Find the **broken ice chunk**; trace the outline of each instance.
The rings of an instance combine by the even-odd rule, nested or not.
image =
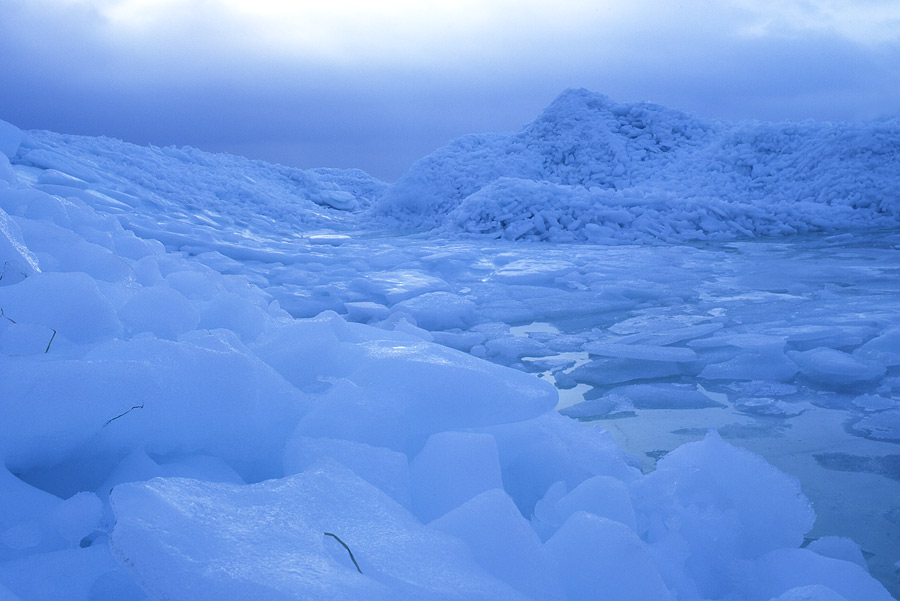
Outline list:
[[[623,396],[616,394],[609,394],[602,397],[593,399],[589,399],[571,406],[561,409],[560,413],[569,417],[577,419],[595,419],[603,417],[633,412],[635,408],[631,400]]]
[[[744,413],[764,416],[781,417],[794,417],[804,413],[809,406],[788,403],[783,401],[765,397],[760,397],[756,398],[746,398],[735,400],[735,408]]]
[[[410,313],[416,320],[418,326],[428,330],[447,330],[456,328],[464,329],[474,323],[477,306],[474,302],[459,295],[444,291],[434,291],[425,293],[398,303],[393,309]]]
[[[596,598],[600,590],[604,598],[626,600],[649,599],[664,601],[672,598],[659,572],[650,549],[630,528],[618,522],[580,511],[570,517],[551,539],[547,541],[546,547],[559,563],[561,580],[569,599],[581,599]]]
[[[591,354],[615,358],[634,359],[652,361],[689,362],[697,359],[697,354],[689,348],[645,345],[639,344],[623,344],[607,341],[596,341],[584,345],[583,349]]]
[[[707,395],[700,392],[695,385],[672,383],[652,383],[650,384],[635,384],[617,387],[610,390],[610,395],[618,395],[629,399],[637,409],[696,409],[723,406]]]
[[[510,284],[551,285],[555,279],[576,269],[575,265],[567,261],[555,260],[546,260],[520,259],[507,264],[494,272],[491,276],[492,280]]]
[[[722,323],[707,323],[684,327],[667,329],[660,331],[654,331],[640,332],[624,336],[618,342],[626,344],[642,343],[646,344],[663,346],[702,337],[721,329],[724,327]]]
[[[581,366],[577,367],[567,374],[559,374],[557,383],[564,386],[569,382],[582,382],[600,387],[636,380],[672,377],[681,375],[682,371],[679,363],[662,361],[614,358],[600,358]]]
[[[397,271],[377,272],[370,275],[360,282],[361,292],[378,295],[387,300],[388,304],[394,304],[425,293],[448,289],[449,285],[443,280],[420,271],[410,270],[395,270]]]
[[[844,385],[874,380],[883,376],[886,371],[885,367],[860,361],[850,354],[827,347],[820,347],[807,351],[789,351],[788,356],[798,365],[805,376],[817,382],[832,385]]]
[[[853,430],[870,439],[890,441],[900,441],[900,409],[892,409],[894,410],[882,411],[868,415],[852,426]]]
[[[480,433],[442,432],[430,436],[423,449],[409,464],[413,512],[424,522],[430,522],[479,494],[492,489],[503,489],[497,443],[492,435]]]
[[[797,371],[797,366],[787,358],[781,350],[772,348],[765,351],[750,351],[742,353],[724,362],[707,365],[699,374],[701,378],[712,379],[764,380],[784,381],[792,378]]]
[[[900,328],[893,328],[881,335],[869,341],[858,348],[854,353],[854,357],[876,361],[880,364],[889,367],[900,365]]]
[[[900,402],[891,398],[869,394],[861,395],[853,399],[852,404],[867,412],[874,412],[897,407],[900,408]]]

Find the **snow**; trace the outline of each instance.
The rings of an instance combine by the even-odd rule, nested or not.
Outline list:
[[[839,230],[852,223],[888,227],[897,223],[900,186],[896,165],[900,142],[900,122],[894,120],[868,124],[754,123],[733,124],[701,120],[655,104],[621,104],[586,90],[567,90],[536,119],[518,132],[465,137],[421,160],[376,202],[378,211],[413,229],[440,227],[446,233],[460,232],[497,238],[618,243],[715,239]]]
[[[0,121],[0,599],[520,599],[839,600],[887,601],[900,590],[895,577],[898,482],[892,473],[900,439],[897,305],[898,121],[850,124],[731,124],[707,121],[651,104],[626,105],[577,89],[565,93],[520,132],[464,137],[418,162],[392,187],[357,170],[301,170],[187,148],[144,148],[113,140],[20,130]]]

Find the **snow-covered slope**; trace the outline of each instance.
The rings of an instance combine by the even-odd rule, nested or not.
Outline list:
[[[601,95],[584,90],[569,90],[556,99],[536,120],[513,134],[468,135],[417,162],[377,203],[377,211],[412,229],[440,227],[442,234],[470,233],[513,239],[608,242],[644,242],[742,238],[861,227],[895,227],[900,221],[900,120],[871,123],[728,123],[707,121],[653,104],[618,104]]]
[[[365,207],[386,188],[385,184],[358,170],[319,169],[305,171],[224,154],[212,154],[188,147],[142,147],[110,139],[56,134],[45,130],[28,133],[14,154],[14,162],[21,167],[19,177],[47,192],[62,192],[71,197],[73,188],[82,188],[81,198],[115,216],[132,230],[169,231],[174,236],[189,231],[193,234],[208,233],[206,239],[227,239],[239,244],[252,245],[254,236],[295,238],[302,232],[323,228],[346,227],[347,222],[354,224],[352,214]]]
[[[666,454],[649,475],[603,431],[557,413],[558,390],[533,374],[509,367],[528,353],[581,352],[594,358],[558,375],[617,384],[655,379],[654,386],[618,385],[617,398],[657,389],[670,402],[700,396],[695,382],[741,384],[747,406],[792,409],[793,394],[828,397],[847,380],[885,446],[896,437],[897,324],[891,311],[865,318],[858,297],[847,319],[833,317],[840,291],[795,276],[788,292],[761,292],[795,311],[825,306],[824,325],[782,323],[741,298],[757,276],[738,278],[736,262],[710,277],[696,266],[717,262],[698,249],[603,254],[609,266],[598,272],[595,254],[480,246],[400,237],[388,229],[369,239],[351,233],[373,227],[367,206],[411,216],[412,205],[399,202],[403,181],[390,191],[361,172],[296,170],[192,150],[143,148],[110,140],[21,131],[0,123],[0,600],[229,600],[263,599],[582,600],[604,595],[617,600],[890,601],[890,593],[869,574],[855,542],[826,536],[804,547],[816,516],[797,479],[711,432]],[[454,215],[490,186],[581,186],[587,176],[610,190],[616,178],[646,178],[685,163],[720,133],[716,125],[697,125],[657,134],[673,155],[638,161],[636,147],[656,148],[656,139],[624,141],[627,164],[586,176],[576,161],[529,162],[513,155],[517,180],[499,180],[501,135],[458,142],[483,146],[485,161],[445,158],[445,188],[469,165],[456,194],[421,196],[436,215]],[[604,316],[610,323],[542,339],[513,336],[510,326],[542,315],[562,319]],[[562,149],[572,136],[555,136],[556,122],[570,120],[584,138],[601,127],[557,106],[558,117],[530,126]],[[857,282],[869,273],[879,294],[890,299],[890,277],[869,266],[825,272],[828,280]],[[657,266],[661,257],[679,268],[638,280],[633,265]],[[645,106],[647,122],[679,123],[679,115]],[[591,149],[611,147],[606,131]],[[800,370],[813,382],[788,384]],[[690,291],[685,273],[706,284]],[[344,234],[315,237],[323,229]]]

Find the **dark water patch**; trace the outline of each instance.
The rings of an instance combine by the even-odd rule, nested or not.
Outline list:
[[[824,468],[836,471],[870,473],[900,481],[900,455],[872,456],[864,456],[841,453],[824,453],[813,455],[819,465]]]

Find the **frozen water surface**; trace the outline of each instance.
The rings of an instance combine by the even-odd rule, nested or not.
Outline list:
[[[865,348],[900,324],[900,236],[890,233],[861,233],[835,240],[825,235],[781,240],[623,248],[472,242],[439,243],[404,238],[346,244],[339,249],[355,257],[395,255],[401,264],[424,276],[437,278],[475,306],[472,326],[442,340],[465,351],[548,378],[559,386],[562,412],[607,429],[621,447],[640,458],[645,470],[652,470],[658,457],[684,443],[702,438],[708,428],[717,428],[724,439],[759,453],[776,466],[799,478],[819,517],[810,537],[828,534],[852,537],[865,549],[872,571],[885,582],[894,582],[900,529],[895,516],[900,506],[900,485],[896,469],[900,383],[895,372]],[[326,271],[318,273],[317,285],[342,288],[346,285]],[[544,257],[554,269],[525,269]],[[335,297],[321,306],[345,313]],[[335,265],[345,262],[335,253],[319,259]],[[508,281],[508,265],[515,265],[516,278],[529,284]],[[391,320],[367,319],[388,328]],[[376,276],[359,273],[353,276],[365,280]]]
[[[900,342],[899,125],[891,120],[874,124],[727,124],[704,121],[654,105],[621,105],[586,91],[569,91],[520,133],[465,137],[419,162],[393,187],[356,171],[294,169],[186,148],[139,148],[113,140],[21,131],[0,121],[0,597],[6,599],[589,599],[604,589],[620,600],[888,600],[900,594]]]

